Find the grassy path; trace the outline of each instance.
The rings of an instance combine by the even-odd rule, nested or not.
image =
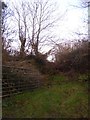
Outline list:
[[[55,118],[87,118],[88,116],[88,100],[87,85],[75,82],[67,82],[69,83],[65,83],[53,85],[48,88],[48,87],[38,89],[32,92],[25,92],[22,94],[17,95],[10,97],[12,98],[7,98],[3,100],[3,117],[9,118],[7,117],[14,118]]]

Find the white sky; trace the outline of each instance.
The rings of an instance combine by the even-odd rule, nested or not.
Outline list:
[[[51,0],[51,2],[56,2],[58,6],[57,5],[58,10],[57,8],[57,13],[59,14],[63,13],[67,10],[66,14],[65,15],[60,21],[59,23],[58,21],[58,25],[55,29],[56,35],[60,37],[61,38],[65,39],[76,38],[74,37],[78,38],[77,37],[74,33],[73,35],[73,32],[86,32],[87,34],[88,29],[86,28],[88,28],[83,21],[87,16],[88,18],[88,11],[87,9],[83,9],[75,7],[74,7],[71,5],[80,6],[82,0]],[[14,2],[15,4],[19,2],[21,0],[3,0],[4,2],[8,1],[10,2]]]
[[[62,15],[60,14],[65,12],[65,14],[63,18],[59,21],[57,26],[55,28],[55,32],[57,37],[58,35],[58,38],[68,40],[66,39],[70,40],[78,38],[78,35],[75,34],[75,32],[80,33],[88,33],[88,25],[87,27],[86,23],[82,22],[85,20],[83,19],[88,19],[88,9],[86,9],[75,7],[73,6],[80,6],[80,5],[82,1],[83,0],[51,0],[51,2],[56,2],[57,4],[57,11],[58,15]],[[16,4],[21,0],[3,0],[6,4],[6,1],[13,2]],[[67,12],[64,11],[68,10],[67,11]]]
[[[87,34],[87,30],[88,30],[86,25],[87,24],[83,23],[84,19],[89,19],[87,18],[88,16],[88,11],[87,9],[83,9],[71,6],[73,5],[80,6],[81,0],[62,0],[58,1],[58,0],[56,1],[60,4],[58,5],[62,4],[62,9],[66,9],[67,7],[67,11],[68,10],[66,15],[63,21],[60,22],[58,27],[59,31],[57,30],[58,35],[61,34],[59,35],[63,38],[65,38],[66,35],[68,40],[70,38],[74,38],[76,37],[71,35],[73,35],[73,32],[85,32],[85,30]]]

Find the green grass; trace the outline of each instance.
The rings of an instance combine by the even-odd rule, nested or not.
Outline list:
[[[34,92],[25,92],[22,94],[16,95],[9,98],[3,99],[3,117],[9,118],[7,117],[14,118],[84,118],[88,117],[88,100],[87,85],[79,82],[69,82],[65,83],[65,82],[62,84],[57,84],[59,83],[57,81],[61,80],[62,81],[66,79],[65,77],[61,76],[59,76],[53,77],[53,79],[54,84],[55,82],[57,83],[49,87],[41,88],[38,89],[33,91]]]
[[[49,79],[49,81],[48,82],[52,84],[60,84],[65,83],[69,80],[68,79],[66,76],[62,75],[53,75],[48,77]]]

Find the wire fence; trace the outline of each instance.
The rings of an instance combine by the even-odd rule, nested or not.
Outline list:
[[[2,97],[5,97],[10,96],[14,94],[22,93],[23,91],[28,90],[30,91],[34,89],[42,86],[43,84],[42,80],[43,78],[40,73],[34,70],[33,72],[31,69],[21,68],[10,66],[3,66],[2,69]]]

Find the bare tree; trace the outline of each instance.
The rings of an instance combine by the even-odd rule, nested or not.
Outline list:
[[[55,15],[55,11],[56,11],[55,5],[52,4],[47,1],[37,0],[35,0],[31,2],[22,2],[18,7],[14,5],[14,8],[16,12],[15,11],[15,15],[14,17],[16,21],[18,26],[19,34],[18,34],[21,45],[20,52],[25,53],[26,48],[29,51],[31,51],[31,54],[38,56],[39,51],[42,46],[43,45],[47,44],[47,43],[51,38],[52,34],[50,32],[53,28],[56,23],[60,18],[59,16],[53,16]]]
[[[28,4],[28,8],[30,16],[30,18],[29,16],[32,28],[31,43],[32,52],[37,56],[39,51],[39,48],[40,44],[44,44],[45,46],[45,42],[51,39],[51,37],[50,32],[47,32],[51,30],[49,29],[53,29],[54,25],[59,19],[59,17],[53,16],[55,12],[55,6],[52,5],[54,4],[50,4],[49,1],[36,0],[35,2],[30,5],[31,4]]]
[[[9,43],[7,42],[5,37],[5,33],[7,30],[7,26],[6,22],[8,15],[7,9],[7,5],[3,2],[0,3],[1,5],[1,9],[0,13],[1,11],[0,18],[0,37],[1,47],[0,48],[2,48],[2,56],[3,60],[7,59],[8,54],[7,49],[9,47]],[[1,51],[1,50],[0,49],[0,51]],[[0,56],[0,58],[1,58],[1,57]]]
[[[5,22],[6,12],[7,6],[3,1],[2,3],[2,8],[1,12],[2,10],[1,19],[1,31],[3,46],[4,44],[4,38],[5,26]]]
[[[86,39],[87,41],[88,37],[88,31],[89,33],[88,29],[89,31],[88,26],[88,25],[90,21],[89,20],[89,14],[88,10],[90,9],[90,5],[89,0],[79,0],[79,1],[78,5],[70,5],[75,8],[73,9],[81,9],[79,10],[83,12],[81,13],[83,13],[81,17],[81,21],[82,25],[78,26],[78,29],[74,32],[73,33],[77,35],[77,37],[81,40]]]
[[[11,21],[9,20],[12,15],[12,11],[10,10],[9,5],[3,2],[2,3],[2,9],[1,22],[1,28],[2,40],[2,44],[3,48],[8,49],[9,48],[12,41],[13,40],[9,37],[12,36],[13,31],[14,32],[11,27]]]
[[[17,29],[18,27],[18,37],[21,43],[20,52],[20,56],[24,57],[25,53],[25,49],[26,37],[26,26],[27,28],[26,23],[26,15],[27,17],[26,12],[24,8],[25,7],[23,2],[22,2],[21,6],[22,14],[21,12],[15,5],[14,8],[16,11],[15,15],[16,13],[17,15],[17,19],[16,16],[14,16],[18,26]]]
[[[84,8],[90,7],[90,0],[81,0],[81,7]]]

